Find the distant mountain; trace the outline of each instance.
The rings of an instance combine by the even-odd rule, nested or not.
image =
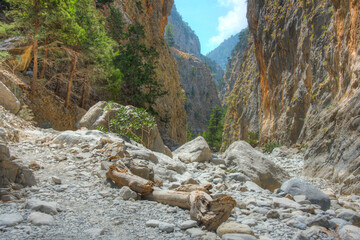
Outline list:
[[[231,53],[234,48],[239,41],[239,34],[236,34],[225,40],[215,49],[206,55],[206,56],[215,61],[225,70],[226,68],[227,62],[229,57],[230,58],[231,57]]]

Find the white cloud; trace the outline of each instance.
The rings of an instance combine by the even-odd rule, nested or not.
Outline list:
[[[216,46],[232,35],[236,34],[243,29],[247,27],[246,13],[247,9],[246,4],[246,0],[217,0],[222,6],[230,8],[229,12],[224,16],[219,17],[219,23],[217,28],[218,30],[218,34],[210,39],[210,43],[212,46]]]

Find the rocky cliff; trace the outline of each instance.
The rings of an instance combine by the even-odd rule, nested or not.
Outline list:
[[[248,72],[248,69],[239,70],[243,62],[243,55],[246,54],[250,55],[254,56],[253,54],[254,50],[253,45],[251,48],[247,48],[248,45],[249,31],[248,29],[245,29],[239,33],[238,38],[238,42],[231,53],[231,57],[228,60],[225,73],[219,87],[219,96],[223,105],[227,105],[227,99],[234,87],[235,83],[239,78],[239,82],[243,77],[238,74],[243,74],[243,70]],[[236,92],[233,93],[236,94]],[[255,68],[256,70],[256,65]],[[248,53],[249,50],[249,54]]]
[[[175,5],[174,5],[171,10],[171,14],[168,19],[169,24],[172,24],[174,27],[174,35],[176,48],[184,52],[186,52],[194,55],[195,57],[200,58],[201,56],[201,47],[200,42],[198,37],[195,33],[188,25],[186,22],[184,22],[181,16],[178,12]]]
[[[205,60],[211,60],[200,54],[200,43],[198,37],[190,27],[183,21],[181,16],[177,11],[175,6],[173,6],[168,22],[174,26],[174,38],[175,42],[174,47],[171,48],[171,51],[176,60],[182,88],[184,89],[186,97],[185,110],[186,110],[189,127],[192,133],[196,135],[206,130],[212,107],[220,104],[214,78],[220,79],[223,73],[215,62],[210,62]],[[213,67],[210,69],[207,63]]]
[[[129,24],[133,23],[137,21],[144,26],[146,37],[146,44],[155,48],[159,54],[159,57],[157,67],[157,78],[159,82],[163,84],[168,92],[167,95],[157,100],[155,109],[159,114],[159,122],[158,120],[159,129],[163,137],[172,139],[181,144],[186,141],[186,114],[184,108],[184,99],[180,85],[179,75],[177,71],[176,62],[174,58],[171,54],[163,38],[165,27],[168,23],[168,18],[173,5],[174,0],[153,0],[141,1],[141,6],[140,9],[136,1],[127,0],[123,1],[119,0],[115,0],[113,4],[115,7],[121,9],[124,15],[125,21]]]
[[[239,49],[233,53],[232,57],[229,61],[227,70],[224,77],[227,81],[222,84],[227,88],[223,88],[221,93],[223,104],[229,106],[225,117],[223,137],[223,144],[222,149],[225,150],[230,144],[239,139],[248,139],[248,132],[259,133],[259,128],[258,113],[259,107],[259,91],[257,66],[253,38],[251,38],[249,44],[245,50]]]
[[[181,84],[185,92],[186,96],[185,110],[187,112],[189,127],[192,133],[196,135],[206,130],[212,107],[220,104],[216,87],[211,75],[211,72],[207,66],[199,59],[190,54],[181,51],[175,48],[172,48],[172,52],[176,59],[180,76]]]
[[[261,1],[250,0],[248,4],[248,18],[250,33],[254,37],[255,54],[259,75],[257,80],[253,82],[253,88],[259,88],[259,102],[258,117],[259,135],[262,143],[273,141],[286,145],[301,143],[309,146],[306,156],[306,161],[304,173],[308,175],[326,178],[336,182],[345,182],[343,189],[344,193],[360,192],[358,181],[360,177],[360,137],[359,132],[360,120],[360,88],[359,84],[360,70],[360,49],[359,45],[360,29],[359,0],[347,0],[343,1],[331,0],[299,1],[295,0],[285,1]],[[239,124],[242,120],[242,111],[233,113],[240,117]],[[246,108],[246,101],[242,101],[240,109]]]

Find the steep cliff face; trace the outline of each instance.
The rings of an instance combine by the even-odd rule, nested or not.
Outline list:
[[[241,69],[243,60],[243,55],[249,55],[253,53],[246,53],[251,49],[246,47],[248,47],[249,29],[244,29],[238,36],[238,42],[234,48],[229,59],[227,63],[226,70],[220,85],[219,88],[219,96],[221,101],[223,105],[227,105],[227,99],[234,87],[236,81],[241,81],[243,76],[240,76],[244,73],[241,71],[247,71],[250,69]],[[254,48],[252,46],[251,51],[253,52]],[[233,93],[236,95],[236,92]],[[256,70],[256,64],[255,67]]]
[[[188,118],[189,127],[192,133],[196,135],[206,130],[212,107],[220,104],[215,84],[212,78],[210,69],[200,60],[192,55],[173,48],[172,47],[172,52],[176,59],[180,76],[181,84],[185,92],[187,100],[185,106]]]
[[[180,50],[194,55],[195,57],[200,58],[201,56],[201,47],[200,42],[198,37],[193,30],[189,27],[187,23],[184,22],[181,16],[178,12],[175,5],[174,5],[171,10],[171,14],[168,19],[169,23],[173,25],[174,27],[174,35],[176,40],[175,44],[177,45],[175,47]]]
[[[259,133],[259,127],[258,117],[259,111],[259,94],[258,75],[253,38],[250,38],[250,41],[245,50],[239,48],[234,52],[232,57],[229,61],[227,71],[224,77],[228,80],[227,85],[227,89],[223,89],[224,98],[223,103],[228,106],[227,113],[225,117],[224,124],[223,139],[222,150],[225,150],[232,143],[240,139],[248,139],[248,132]],[[231,93],[226,92],[231,88]]]
[[[125,21],[130,24],[131,23],[138,22],[144,26],[146,37],[146,44],[155,48],[159,54],[157,66],[157,80],[165,86],[165,90],[169,92],[167,95],[158,99],[154,108],[159,114],[159,122],[158,120],[159,129],[163,137],[175,140],[179,144],[186,142],[186,113],[184,109],[184,101],[175,59],[171,54],[163,38],[166,24],[168,24],[168,19],[174,0],[154,0],[138,1],[141,3],[141,7],[137,6],[137,2],[130,0],[115,0],[113,4],[115,7],[121,9],[124,15]]]
[[[275,141],[285,145],[299,143],[310,144],[306,155],[306,164],[304,173],[308,175],[327,178],[333,181],[345,183],[342,190],[346,193],[355,192],[360,192],[360,121],[360,27],[359,0],[325,0],[303,1],[296,0],[282,1],[248,0],[248,19],[250,32],[254,39],[255,52],[259,75],[258,81],[254,82],[254,86],[259,88],[259,100],[258,121],[260,138],[261,142]]]

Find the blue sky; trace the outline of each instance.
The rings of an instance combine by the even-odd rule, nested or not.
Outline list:
[[[218,46],[222,41],[235,34],[247,27],[246,12],[246,0],[174,0],[178,11],[184,19],[195,32],[198,36],[200,40],[202,54],[206,54]]]

